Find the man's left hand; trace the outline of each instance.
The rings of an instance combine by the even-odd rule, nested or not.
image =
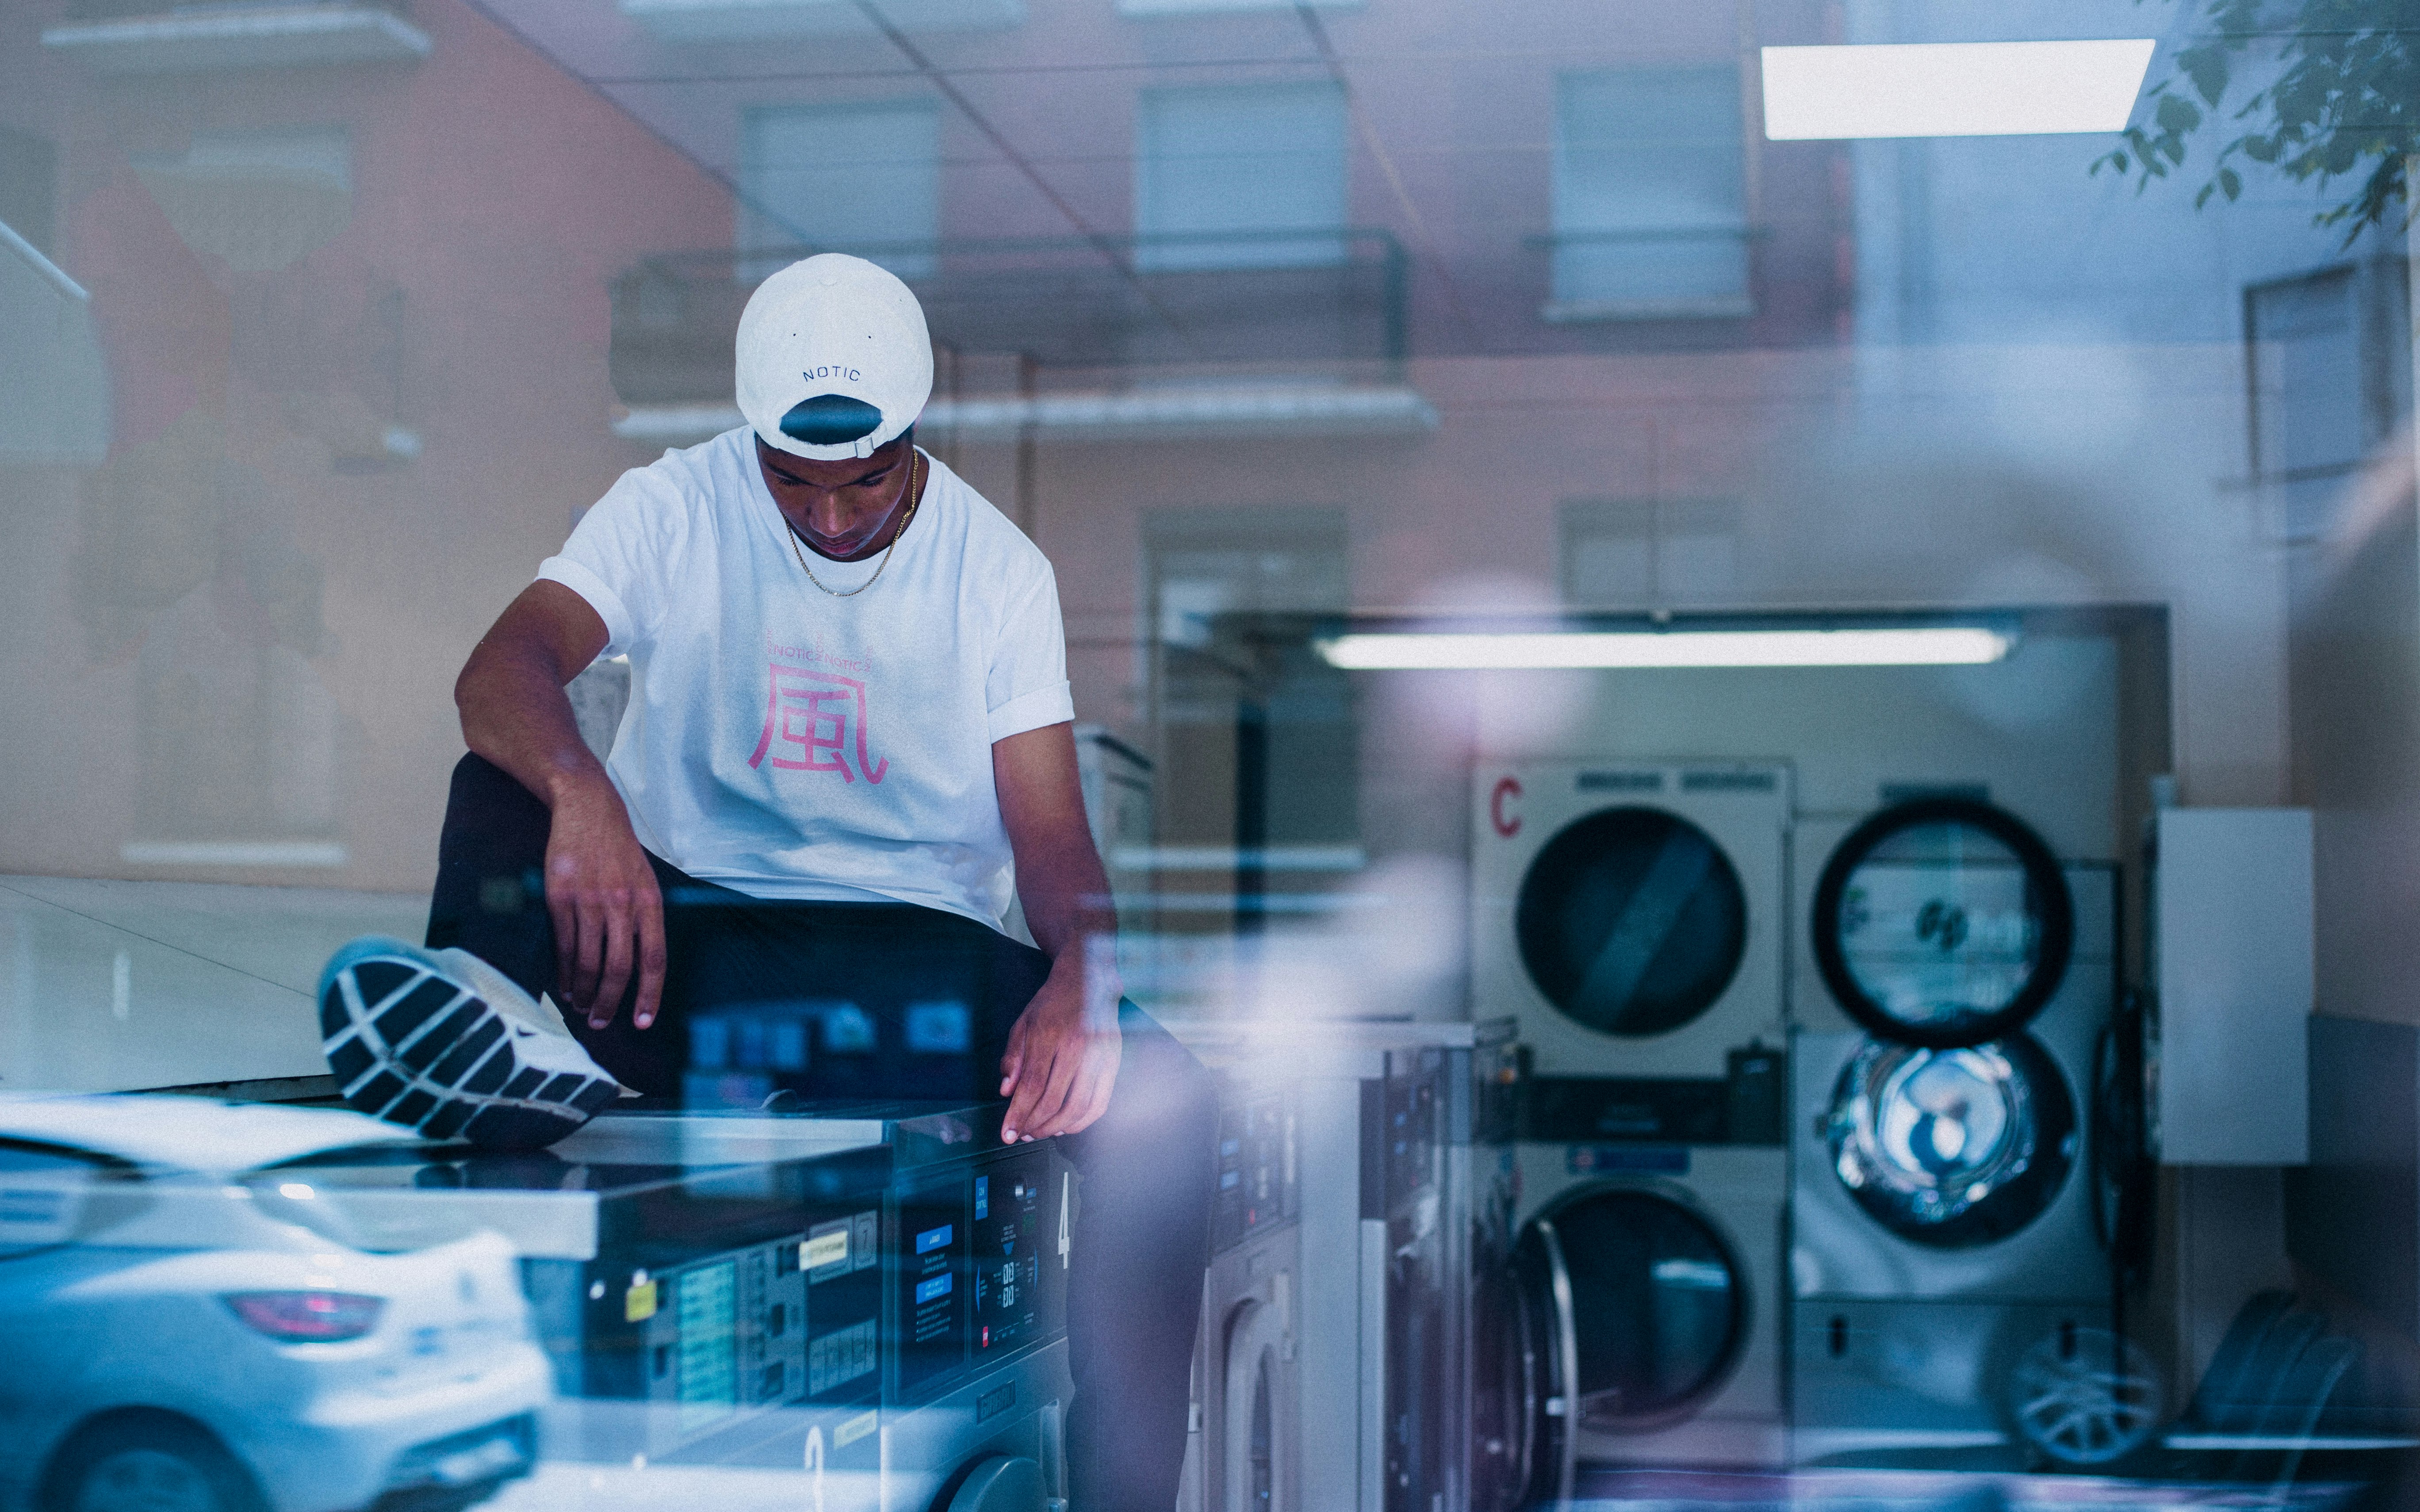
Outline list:
[[[1115,983],[1108,984],[1107,992],[1087,992],[1081,946],[1063,954],[1045,983],[1012,1027],[1002,1065],[1001,1094],[1012,1098],[1001,1129],[1004,1140],[1036,1139],[1080,1132],[1097,1120],[1108,1108],[1122,1054]]]

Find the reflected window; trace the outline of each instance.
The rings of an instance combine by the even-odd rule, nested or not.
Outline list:
[[[2402,418],[2410,371],[2404,334],[2408,330],[2409,278],[2403,258],[2376,258],[2368,262],[2253,285],[2245,291],[2245,319],[2253,406],[2251,437],[2255,475],[2280,501],[2279,526],[2288,545],[2308,545],[2326,537],[2351,479],[2371,451],[2388,441]]]
[[[1146,563],[1159,845],[1197,854],[1201,871],[1232,872],[1233,893],[1179,894],[1208,880],[1181,881],[1161,902],[1176,909],[1165,926],[1175,931],[1223,927],[1230,905],[1253,918],[1257,894],[1321,889],[1333,883],[1334,854],[1358,842],[1357,755],[1350,679],[1309,649],[1308,616],[1349,604],[1345,528],[1342,510],[1277,508],[1169,511],[1147,519]]]
[[[858,252],[905,278],[926,276],[935,269],[930,244],[939,235],[939,118],[938,105],[923,100],[858,104],[766,107],[747,111],[743,125],[738,245],[743,249],[809,245]],[[758,271],[768,274],[789,259],[776,257]]]
[[[1729,598],[1737,589],[1740,523],[1738,504],[1723,500],[1641,501],[1630,500],[1566,500],[1559,508],[1561,588],[1565,603],[1590,608],[1630,608]]]
[[[1327,233],[1343,229],[1347,219],[1345,101],[1340,86],[1326,83],[1146,89],[1140,99],[1137,131],[1136,198],[1137,264],[1148,270],[1188,270],[1332,266],[1344,260],[1344,243]]]
[[[353,214],[352,149],[350,132],[341,126],[316,129],[195,133],[181,154],[138,154],[132,161],[139,179],[177,234],[193,251],[241,273],[284,270],[343,233]]]
[[[134,809],[143,829],[122,848],[122,859],[133,864],[334,866],[344,864],[347,850],[334,839],[342,792],[343,717],[310,657],[288,644],[252,645],[227,634],[206,597],[194,594],[160,617],[136,657],[141,700],[134,726],[143,782]],[[307,600],[307,625],[317,650],[318,570],[317,564],[270,536],[250,542],[247,561],[261,560],[260,574],[290,597]],[[282,602],[275,592],[260,594],[273,608]]]
[[[1745,167],[1740,78],[1736,67],[1613,69],[1563,75],[1558,80],[1553,178],[1552,294],[1544,314],[1551,320],[1747,316],[1752,311],[1748,277]]]
[[[54,234],[56,201],[57,153],[54,145],[43,138],[23,131],[0,128],[0,222],[46,256],[56,255]]]

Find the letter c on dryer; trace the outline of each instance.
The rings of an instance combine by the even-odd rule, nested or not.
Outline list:
[[[1506,776],[1499,779],[1492,789],[1488,806],[1490,821],[1499,838],[1509,839],[1517,834],[1522,825],[1521,815],[1508,809],[1508,804],[1520,798],[1523,793],[1522,784],[1513,777]]]

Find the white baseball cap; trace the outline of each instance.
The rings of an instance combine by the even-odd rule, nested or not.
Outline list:
[[[921,305],[905,282],[870,261],[841,254],[823,254],[788,265],[758,285],[740,316],[736,344],[736,395],[743,416],[766,444],[796,455],[823,461],[866,456],[913,425],[930,395],[934,374],[930,340]]]

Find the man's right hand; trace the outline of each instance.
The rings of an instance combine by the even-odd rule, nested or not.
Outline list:
[[[553,923],[557,952],[557,979],[570,1006],[586,1015],[591,1029],[603,1029],[613,1022],[636,972],[633,1026],[649,1028],[658,1011],[666,963],[662,900],[649,859],[637,841],[619,794],[602,779],[574,785],[558,795],[553,807],[545,873],[546,900]]]
[[[633,1025],[646,1029],[656,1019],[666,965],[662,904],[649,858],[635,838],[627,809],[602,765],[582,740],[564,686],[602,653],[610,638],[605,623],[586,601],[560,583],[543,579],[529,584],[475,647],[455,687],[466,744],[547,802],[551,817],[544,888],[557,943],[557,994],[598,1030],[612,1024],[635,976]]]

